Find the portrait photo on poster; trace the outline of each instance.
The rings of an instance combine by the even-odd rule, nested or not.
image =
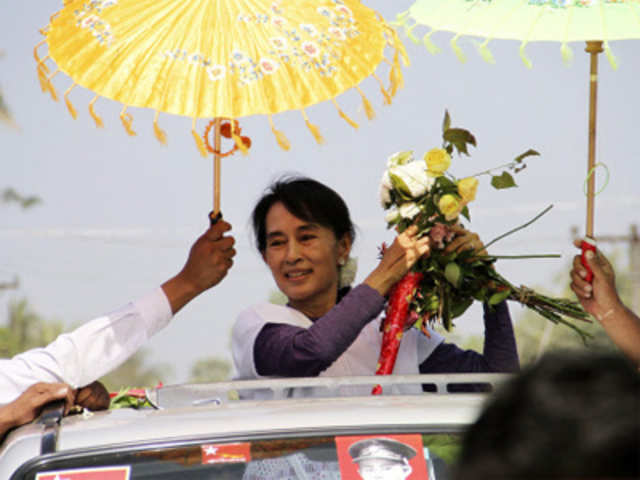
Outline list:
[[[341,476],[342,480],[423,480],[429,478],[427,464],[423,449],[421,434],[405,434],[391,435],[340,436],[335,438]]]

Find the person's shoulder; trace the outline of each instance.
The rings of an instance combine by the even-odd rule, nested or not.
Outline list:
[[[238,315],[238,320],[245,318],[249,318],[260,317],[271,314],[271,315],[278,314],[284,314],[289,307],[278,305],[268,302],[262,302],[250,306],[241,311]]]
[[[268,302],[255,304],[240,312],[236,320],[236,324],[240,323],[244,324],[249,323],[280,323],[293,325],[307,328],[313,323],[305,315],[298,311],[287,306],[279,305]]]

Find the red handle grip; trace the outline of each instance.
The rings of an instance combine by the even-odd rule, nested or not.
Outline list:
[[[589,238],[584,238],[581,243],[581,251],[582,249],[581,258],[581,262],[587,271],[587,274],[585,278],[587,282],[591,283],[593,278],[593,274],[592,270],[589,265],[586,258],[586,251],[592,251],[595,256],[596,250],[596,241]]]

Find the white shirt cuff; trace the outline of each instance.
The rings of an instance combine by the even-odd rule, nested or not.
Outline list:
[[[161,287],[159,287],[133,302],[136,309],[142,318],[147,322],[146,329],[148,339],[167,325],[173,316],[169,301]]]

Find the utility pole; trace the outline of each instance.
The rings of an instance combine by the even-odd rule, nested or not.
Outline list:
[[[623,243],[627,242],[629,245],[629,271],[631,291],[631,310],[637,314],[640,313],[640,237],[637,225],[632,223],[629,235],[598,235],[596,238],[598,244],[607,243]],[[578,238],[578,228],[574,226],[571,229],[572,238]]]

